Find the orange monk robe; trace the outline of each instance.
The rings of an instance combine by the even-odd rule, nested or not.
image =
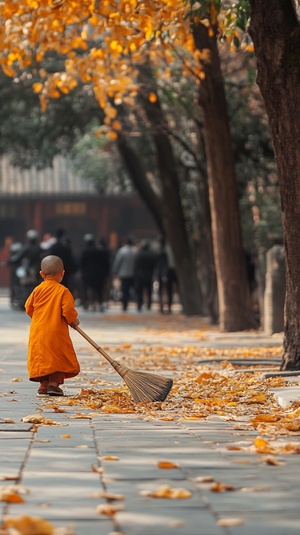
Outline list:
[[[25,303],[25,308],[27,313],[32,319],[30,330],[28,350],[28,369],[29,379],[33,381],[39,381],[39,378],[57,372],[63,372],[66,378],[74,377],[80,372],[80,368],[69,333],[69,329],[68,324],[72,323],[76,318],[78,314],[74,307],[74,300],[72,294],[66,287],[54,280],[47,279],[35,288]]]

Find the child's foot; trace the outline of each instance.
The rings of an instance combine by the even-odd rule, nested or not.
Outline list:
[[[49,385],[47,389],[47,394],[51,396],[64,396],[64,393],[62,389],[57,386],[51,385]]]
[[[43,396],[47,396],[48,394],[47,390],[47,386],[40,386],[37,393],[37,396],[41,397]]]

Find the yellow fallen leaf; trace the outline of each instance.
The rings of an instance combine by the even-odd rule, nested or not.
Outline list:
[[[284,428],[288,430],[289,431],[295,432],[299,431],[300,427],[300,423],[299,421],[297,422],[292,422],[284,424]]]
[[[1,502],[12,503],[24,503],[25,500],[20,495],[16,490],[4,487],[0,492],[0,500]]]
[[[21,421],[27,423],[31,423],[49,425],[61,425],[54,421],[55,420],[45,418],[45,417],[40,414],[32,414],[34,415],[29,415],[22,418]]]
[[[274,453],[273,449],[267,441],[266,441],[261,437],[257,437],[255,440],[254,444],[257,451],[257,452],[262,453]]]
[[[69,418],[72,419],[91,419],[91,417],[92,416],[81,413],[75,413],[75,414],[70,416]]]
[[[176,463],[169,461],[159,461],[157,464],[158,468],[163,469],[174,469],[179,467],[180,466]]]
[[[277,415],[265,414],[259,414],[249,421],[252,423],[259,422],[275,422],[279,420],[280,418],[281,417]]]
[[[91,467],[93,472],[98,473],[103,473],[104,471],[105,470],[101,467],[96,467],[96,466],[92,464]]]
[[[30,493],[29,492],[29,490],[21,485],[19,484],[10,484],[12,485],[8,485],[0,487],[0,497],[3,495],[11,493],[26,494]]]
[[[71,437],[71,435],[69,434],[64,434],[66,435],[61,435],[60,439],[61,438],[66,439]]]
[[[229,518],[222,518],[217,521],[217,525],[225,527],[236,526],[242,525],[244,524],[244,520],[240,518],[233,518],[227,517]]]
[[[235,489],[236,488],[231,485],[224,484],[220,482],[215,482],[210,486],[210,490],[213,492],[219,492],[230,491],[234,491]]]
[[[119,457],[111,455],[106,456],[100,458],[103,460],[110,461],[116,461],[120,460]]]
[[[204,380],[207,380],[211,378],[212,376],[212,374],[211,373],[203,372],[201,375],[196,378],[196,382],[200,383],[201,382]]]
[[[11,527],[17,530],[18,535],[54,535],[54,527],[47,521],[42,518],[33,516],[21,515],[23,516],[16,517],[6,516],[4,519],[4,523],[2,526],[3,530]]]
[[[124,509],[124,506],[122,505],[118,505],[118,506],[110,504],[102,504],[97,506],[96,511],[97,514],[104,515],[112,517],[118,512]]]
[[[185,499],[189,498],[193,495],[192,494],[189,490],[182,488],[172,488],[167,485],[162,485],[157,489],[153,491],[141,491],[140,494],[147,497],[159,498],[168,499]]]

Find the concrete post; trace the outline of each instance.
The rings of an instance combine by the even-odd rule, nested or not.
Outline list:
[[[283,331],[284,323],[285,282],[285,264],[284,247],[281,245],[275,245],[266,253],[266,282],[264,300],[264,329],[266,334],[271,334],[281,332]]]

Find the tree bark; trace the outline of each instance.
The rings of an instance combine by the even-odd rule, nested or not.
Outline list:
[[[183,311],[187,315],[201,315],[203,310],[201,291],[192,255],[186,228],[179,190],[179,181],[176,170],[176,166],[171,144],[167,134],[164,131],[164,118],[162,109],[158,100],[154,103],[150,102],[148,96],[149,92],[149,86],[153,90],[154,82],[151,68],[147,63],[139,67],[140,71],[140,79],[143,85],[140,94],[140,100],[143,106],[148,119],[153,131],[152,135],[156,148],[158,165],[162,187],[163,201],[164,226],[166,234],[166,238],[170,245],[174,256],[175,267],[178,281],[179,290]]]
[[[237,190],[226,100],[218,50],[216,36],[209,34],[208,29],[200,23],[195,25],[193,29],[195,45],[200,50],[209,49],[211,54],[210,61],[203,65],[205,76],[200,85],[200,101],[203,111],[204,134],[208,173],[213,243],[219,302],[219,316],[220,330],[228,332],[246,330],[254,327],[254,320],[250,296],[249,284],[247,276],[245,252],[243,248]]]
[[[163,235],[165,234],[163,223],[163,218],[162,201],[156,193],[152,189],[147,179],[145,171],[140,160],[139,156],[132,146],[128,142],[124,136],[120,135],[117,142],[118,148],[121,156],[126,167],[134,187],[154,218],[156,224],[159,232]]]
[[[283,353],[282,370],[300,370],[300,212],[300,153],[299,149],[300,129],[300,66],[299,62],[300,52],[300,26],[291,0],[250,0],[251,10],[251,22],[249,32],[253,41],[257,58],[257,82],[261,91],[269,118],[278,170],[281,199],[283,228],[286,264],[286,286]]]

